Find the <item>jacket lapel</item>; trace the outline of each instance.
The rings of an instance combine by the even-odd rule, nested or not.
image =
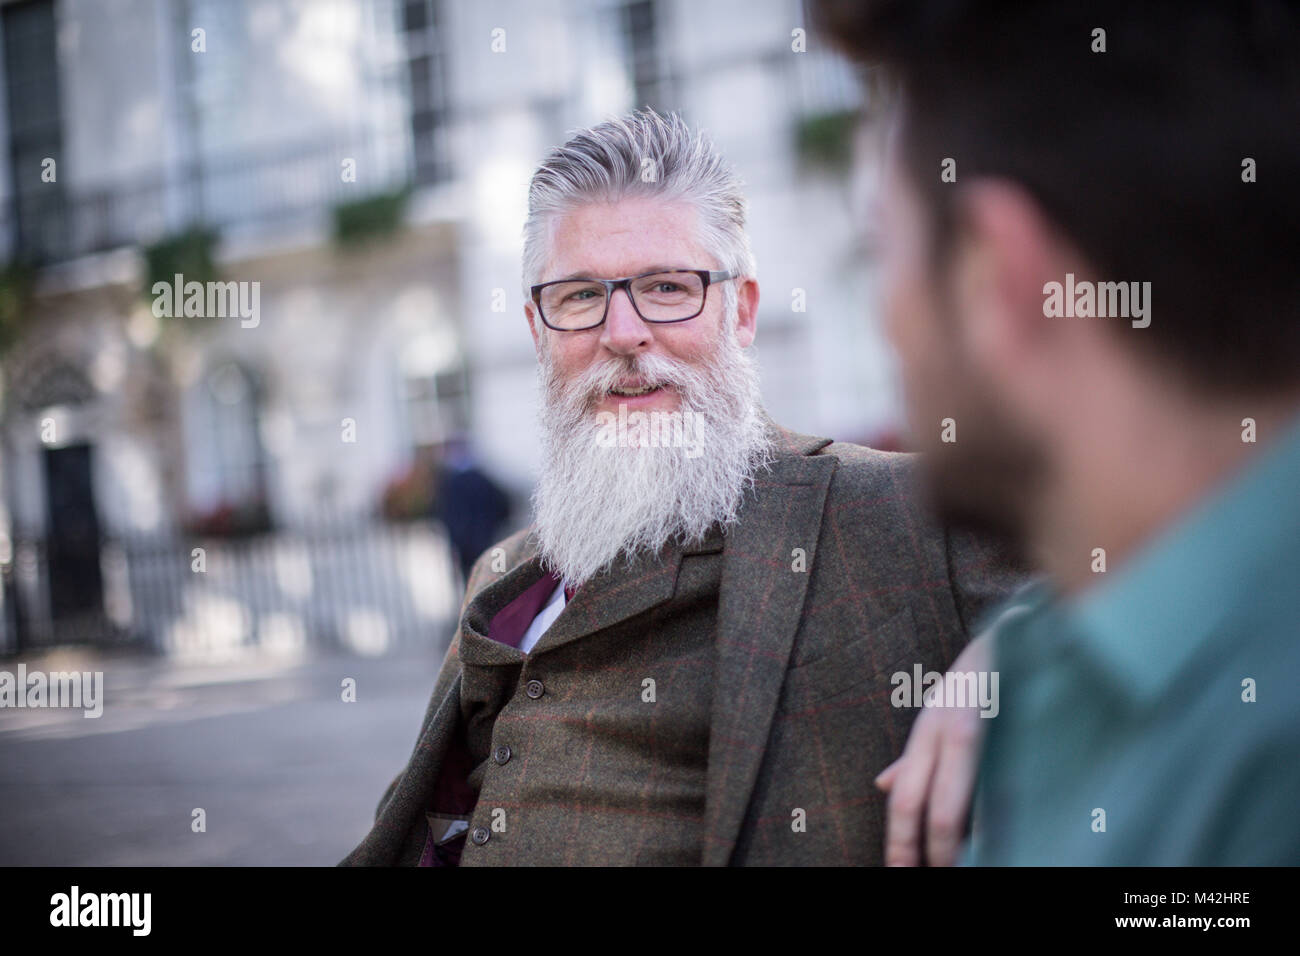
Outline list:
[[[715,526],[706,535],[703,541],[686,548],[675,542],[667,544],[658,554],[637,557],[629,568],[619,560],[612,569],[595,577],[583,584],[533,649],[534,655],[561,646],[622,622],[669,600],[674,592],[683,555],[722,549],[722,532]],[[520,658],[518,650],[487,640],[492,617],[545,574],[535,545],[530,543],[521,563],[472,599],[462,620],[463,629],[481,640],[463,642],[460,651],[463,660],[484,665],[517,663]]]
[[[704,865],[726,865],[731,857],[766,748],[769,732],[804,604],[809,574],[793,570],[795,548],[804,550],[807,569],[813,565],[827,491],[836,464],[832,457],[808,457],[830,442],[779,430],[782,451],[770,470],[759,475],[737,523],[728,530],[719,599],[717,637],[706,798],[706,832],[703,860]]]
[[[630,567],[618,561],[612,569],[593,578],[581,586],[534,648],[534,653],[540,653],[582,638],[631,618],[671,599],[675,591],[678,572],[684,555],[721,547],[721,532],[715,528],[709,531],[704,541],[687,548],[676,542],[668,543],[658,554],[638,556]]]

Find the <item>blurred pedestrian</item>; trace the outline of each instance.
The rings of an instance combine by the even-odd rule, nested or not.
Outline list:
[[[445,444],[439,469],[435,506],[438,517],[446,528],[460,568],[462,583],[467,582],[475,561],[495,542],[510,512],[510,502],[506,493],[477,461],[468,439],[463,436],[455,436]]]

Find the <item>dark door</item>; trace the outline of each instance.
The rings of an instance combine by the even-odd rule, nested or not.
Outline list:
[[[92,449],[87,443],[44,451],[46,491],[48,507],[47,538],[51,614],[56,621],[100,612],[102,608],[102,583],[100,559],[100,527],[94,500],[92,476]]]

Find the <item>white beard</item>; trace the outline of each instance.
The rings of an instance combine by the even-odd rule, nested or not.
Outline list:
[[[732,524],[756,472],[770,463],[773,443],[762,417],[756,365],[748,352],[738,346],[730,317],[724,319],[715,357],[701,365],[688,365],[657,356],[610,360],[587,371],[572,383],[560,382],[545,351],[539,369],[544,464],[533,500],[536,533],[544,566],[575,588],[624,558],[629,565],[641,554],[656,554],[672,539],[688,546],[699,543],[713,524]],[[646,431],[627,430],[628,441],[611,445],[609,419],[600,420],[594,408],[622,378],[639,375],[648,381],[673,385],[679,399],[677,411],[693,422],[695,438],[662,446],[649,445]]]

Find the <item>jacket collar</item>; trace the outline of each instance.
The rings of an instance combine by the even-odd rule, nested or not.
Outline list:
[[[682,559],[688,555],[720,552],[724,546],[724,533],[715,524],[700,541],[687,546],[672,541],[656,555],[640,555],[629,565],[621,562],[582,585],[532,651],[539,654],[613,626],[664,603],[672,597]],[[461,659],[467,663],[482,665],[519,663],[525,655],[516,648],[488,639],[493,618],[546,575],[535,540],[531,536],[521,562],[502,578],[484,589],[472,599],[462,619]]]

